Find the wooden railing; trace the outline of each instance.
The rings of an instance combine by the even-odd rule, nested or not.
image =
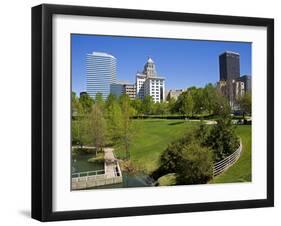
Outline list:
[[[220,174],[226,170],[236,162],[239,158],[241,154],[242,150],[242,143],[240,138],[240,145],[237,150],[230,155],[228,156],[222,160],[214,164],[213,169],[213,177],[214,177]]]
[[[88,171],[84,172],[72,173],[72,178],[86,177],[96,175],[100,175],[105,173],[105,171],[103,168],[102,170]]]

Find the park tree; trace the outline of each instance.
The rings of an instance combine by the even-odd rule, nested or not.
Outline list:
[[[236,136],[235,128],[231,121],[231,117],[225,118],[226,117],[221,117],[221,118],[217,120],[217,124],[214,125],[210,131],[209,135],[204,143],[210,148],[213,150],[214,154],[214,159],[216,162],[221,160],[233,153],[239,146],[239,139],[237,135]]]
[[[142,108],[144,112],[144,114],[148,115],[152,113],[152,109],[154,102],[153,103],[153,98],[150,96],[145,96],[142,104]]]
[[[218,93],[217,93],[214,100],[213,105],[213,114],[218,115],[220,117],[225,118],[230,118],[231,108],[228,101],[222,94]]]
[[[80,103],[84,113],[87,114],[91,112],[94,102],[94,101],[88,94],[84,94],[82,95],[81,95],[79,99],[79,103]]]
[[[203,90],[203,97],[205,101],[204,102],[204,109],[210,114],[212,114],[214,110],[216,99],[217,99],[219,94],[218,93],[217,89],[210,83],[206,85]]]
[[[120,107],[122,111],[120,123],[120,126],[118,138],[118,144],[122,147],[124,148],[125,152],[126,160],[129,160],[130,156],[130,152],[129,149],[132,143],[134,136],[135,132],[132,123],[132,119],[130,118],[134,115],[134,110],[131,106],[130,101],[130,97],[127,95],[122,95],[120,98],[119,103],[120,101]]]
[[[196,184],[205,183],[212,178],[213,155],[212,151],[207,147],[202,146],[198,140],[197,140],[194,132],[190,131],[181,138],[175,141],[168,145],[168,146],[161,156],[160,161],[161,165],[158,170],[153,173],[153,176],[160,177],[163,175],[171,173],[176,173],[177,177],[177,184]]]
[[[106,121],[103,115],[103,113],[98,103],[95,103],[93,106],[91,113],[89,115],[89,123],[88,125],[90,137],[93,144],[96,148],[96,155],[97,153],[97,152],[103,150],[101,149],[105,146],[106,140]]]
[[[179,112],[188,117],[193,115],[194,105],[194,101],[190,91],[185,91],[179,96],[177,105],[178,105]]]
[[[131,105],[135,110],[136,115],[139,116],[143,114],[144,112],[142,101],[140,98],[135,98],[135,99],[131,101]]]
[[[98,105],[99,105],[100,110],[103,112],[105,107],[105,101],[104,101],[102,93],[96,93],[95,99],[95,103]]]
[[[171,114],[176,113],[177,109],[176,111],[176,102],[175,97],[174,99],[173,97],[169,99],[168,102],[168,107],[167,105],[168,109],[168,112]]]
[[[163,116],[169,112],[168,105],[168,103],[164,102],[160,102],[158,106],[157,113],[158,114]]]
[[[116,99],[117,98],[111,97],[109,97],[106,103],[106,113],[107,127],[109,140],[114,143],[114,142],[118,141],[120,135],[120,131],[122,120],[122,112],[119,104]]]
[[[250,92],[246,92],[245,94],[238,99],[238,103],[243,113],[243,118],[245,118],[245,114],[251,114],[252,108],[252,97]]]
[[[209,148],[200,146],[198,143],[192,143],[183,146],[182,149],[181,158],[178,164],[176,173],[177,177],[177,184],[183,184],[181,185],[192,184],[203,184],[208,182],[212,178],[213,172],[213,163],[212,152]]]
[[[72,105],[71,103],[72,109],[72,122],[71,126],[72,136],[72,144],[75,145],[79,145],[82,149],[82,146],[90,142],[89,140],[89,136],[87,128],[88,128],[87,121],[88,123],[87,113],[86,115],[84,109],[80,101],[80,99],[76,96],[75,92],[72,92]]]

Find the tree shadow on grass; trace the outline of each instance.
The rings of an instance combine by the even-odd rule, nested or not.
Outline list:
[[[184,122],[185,121],[182,121],[178,122],[174,122],[167,124],[170,125],[174,125],[183,124]]]

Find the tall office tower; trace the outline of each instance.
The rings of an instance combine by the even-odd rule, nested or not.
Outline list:
[[[115,57],[109,54],[101,52],[94,52],[90,54],[87,54],[86,59],[86,74],[87,80],[86,89],[88,94],[93,98],[95,98],[97,93],[103,94],[102,95],[103,99],[106,99],[110,93],[110,85],[116,81],[116,65],[117,61]]]
[[[248,75],[244,75],[240,77],[239,80],[240,81],[244,83],[245,91],[246,92],[251,92],[252,90],[252,84],[251,86],[252,82],[252,77]]]
[[[137,73],[136,78],[136,96],[141,99],[144,99],[145,96],[151,96],[154,102],[160,102],[165,100],[165,78],[158,75],[156,71],[156,67],[155,64],[151,58],[149,57],[144,67],[144,69],[142,73]]]
[[[219,60],[220,76],[220,81],[224,81],[236,79],[240,77],[240,54],[238,53],[227,51],[226,51],[219,56]]]

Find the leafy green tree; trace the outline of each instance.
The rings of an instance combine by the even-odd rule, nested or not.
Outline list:
[[[154,103],[152,97],[150,96],[145,96],[142,104],[142,108],[144,112],[144,114],[148,115],[152,113],[152,108]]]
[[[201,184],[206,183],[212,178],[213,170],[213,163],[212,152],[209,148],[200,146],[198,143],[192,143],[182,147],[181,161],[179,161],[176,173],[177,177],[177,184]]]
[[[125,149],[125,153],[126,159],[127,161],[130,157],[130,153],[129,149],[133,141],[135,135],[135,131],[132,125],[132,121],[131,118],[134,114],[134,110],[131,106],[130,101],[130,97],[127,95],[122,95],[119,100],[121,109],[122,109],[120,129],[119,130],[119,134],[118,141],[119,145]]]
[[[106,141],[106,135],[107,137],[106,130],[106,121],[103,115],[103,113],[98,103],[95,103],[90,114],[89,115],[89,126],[88,124],[89,132],[93,144],[96,148],[96,155],[98,150],[100,152],[105,145]]]
[[[142,104],[142,100],[138,98],[135,99],[131,101],[131,105],[135,110],[136,115],[140,116],[140,115],[144,114],[143,106]]]
[[[86,144],[89,143],[89,135],[87,129],[88,125],[87,124],[87,118],[84,110],[82,104],[81,104],[79,99],[76,95],[75,92],[72,92],[72,123],[71,127],[72,135],[72,144],[74,145],[78,145],[81,147]]]
[[[217,119],[217,124],[214,125],[210,131],[209,135],[206,140],[206,142],[207,146],[211,148],[213,150],[214,154],[214,159],[216,162],[221,160],[228,156],[236,150],[239,146],[239,139],[235,132],[235,128],[232,124],[230,118],[223,118],[223,117],[218,120]]]
[[[183,114],[188,117],[193,115],[194,106],[194,102],[192,96],[190,92],[186,91],[179,96],[178,103],[180,107],[179,106],[179,111]]]
[[[92,109],[94,102],[94,101],[88,94],[84,94],[80,96],[79,101],[79,102],[81,105],[84,113],[90,113]]]
[[[165,102],[159,102],[161,103],[157,103],[159,104],[157,110],[157,114],[164,116],[164,115],[168,114],[169,110],[168,108],[168,104]]]
[[[231,112],[231,108],[228,101],[225,97],[218,93],[217,94],[217,95],[215,99],[214,98],[213,107],[213,113],[218,116],[224,118],[229,118]]]
[[[204,109],[210,114],[212,114],[214,110],[215,106],[216,99],[219,97],[219,94],[216,88],[210,83],[205,86],[203,90],[203,97],[205,101],[204,102]]]
[[[154,172],[154,176],[159,177],[166,174],[171,173],[176,173],[177,177],[177,184],[194,184],[205,183],[212,178],[212,168],[213,164],[212,151],[207,147],[203,147],[198,141],[195,137],[194,133],[193,130],[180,139],[169,144],[167,148],[163,153],[160,158],[161,165],[157,172]]]
[[[99,105],[100,110],[103,112],[105,107],[105,101],[104,101],[102,93],[96,93],[95,99],[95,103],[98,105]]]
[[[175,98],[170,98],[168,102],[168,111],[171,115],[172,114],[177,112],[176,107],[176,102]]]
[[[246,92],[243,96],[238,99],[238,103],[240,107],[240,108],[243,112],[243,118],[245,118],[245,114],[251,114],[252,110],[252,97],[250,92]]]
[[[120,130],[122,122],[122,112],[119,104],[116,99],[111,97],[112,98],[108,98],[106,105],[106,116],[108,133],[109,139],[112,142],[117,142],[120,136]]]

